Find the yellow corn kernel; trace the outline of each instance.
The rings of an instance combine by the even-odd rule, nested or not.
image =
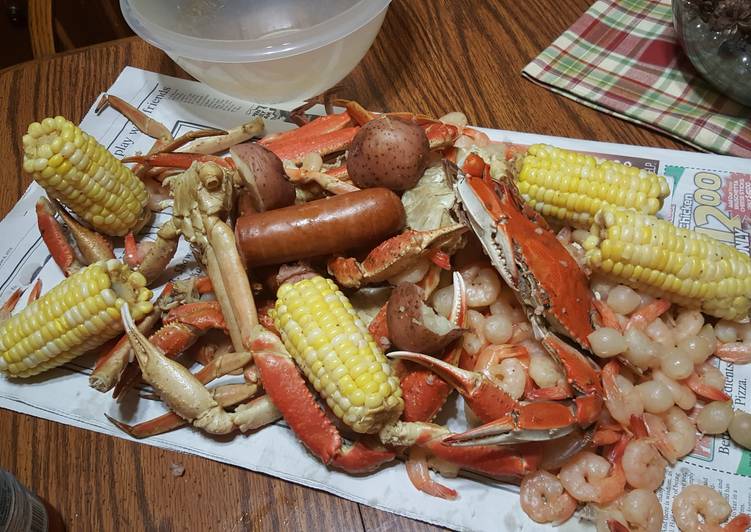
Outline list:
[[[152,310],[151,293],[147,288],[133,284],[130,280],[132,273],[126,265],[114,259],[95,263],[69,277],[40,298],[0,325],[0,371],[14,377],[28,377],[60,365],[102,344],[122,331],[119,309],[121,305],[128,304],[135,320],[140,319]]]
[[[611,161],[598,161],[595,157],[547,145],[538,144],[530,147],[518,163],[517,180],[522,197],[536,210],[545,216],[555,218],[563,223],[582,228],[589,228],[597,211],[609,207],[622,207],[648,214],[655,214],[661,208],[663,200],[670,192],[665,178],[656,174]]]
[[[148,192],[139,178],[93,138],[79,129],[76,125],[62,117],[43,119],[42,124],[32,123],[28,129],[28,134],[23,136],[24,158],[23,168],[47,191],[48,195],[60,201],[80,218],[93,226],[96,230],[111,236],[122,236],[139,228],[147,219]]]
[[[393,373],[387,359],[374,342],[364,323],[359,319],[350,303],[332,280],[316,276],[292,283],[284,283],[279,289],[272,317],[286,347],[310,382],[331,409],[357,433],[374,433],[400,417],[404,405],[398,379]]]
[[[591,268],[617,281],[659,297],[665,298],[686,307],[699,309],[712,316],[740,321],[748,317],[751,306],[751,294],[747,288],[751,283],[751,257],[728,245],[696,232],[676,227],[669,222],[650,215],[614,208],[607,208],[596,213],[585,248],[585,258]],[[623,240],[623,235],[634,235],[641,231],[653,236],[632,250],[631,243]]]

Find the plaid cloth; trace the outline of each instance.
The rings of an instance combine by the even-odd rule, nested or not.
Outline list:
[[[751,158],[751,110],[723,96],[700,77],[682,51],[673,27],[670,0],[597,0],[580,19],[523,69],[523,74],[535,82],[588,106],[666,133],[700,149]]]

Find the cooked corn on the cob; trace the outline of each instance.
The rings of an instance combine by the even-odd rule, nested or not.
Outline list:
[[[141,227],[148,217],[148,192],[139,178],[93,138],[65,118],[58,116],[30,124],[27,134],[23,136],[24,158],[23,168],[44,188],[50,196],[58,200],[98,231],[113,236],[122,236]]]
[[[357,316],[351,304],[332,280],[317,276],[292,283],[285,283],[278,289],[276,305],[271,315],[286,347],[315,389],[324,399],[333,412],[356,432],[372,433],[400,417],[404,406],[399,383],[387,359],[380,350],[364,324]]]
[[[542,144],[537,144],[530,147],[521,159],[518,174],[518,187],[525,200],[543,215],[580,228],[589,228],[598,209],[613,206],[625,207],[647,214],[655,214],[661,208],[663,200],[670,193],[666,179],[654,173],[607,160],[599,161],[592,156]]]
[[[751,258],[732,247],[709,237],[683,228],[678,228],[669,222],[652,216],[621,209],[604,209],[595,216],[591,234],[583,243],[587,263],[592,268],[618,281],[656,296],[665,298],[685,307],[700,309],[707,314],[732,320],[738,320],[748,317],[751,299]]]
[[[49,292],[0,325],[0,371],[15,377],[28,377],[60,365],[102,344],[123,331],[119,308],[127,303],[136,321],[152,311],[151,291],[145,287],[146,279],[139,273],[133,272],[123,263],[113,259],[108,261],[97,262],[74,274],[56,286]]]

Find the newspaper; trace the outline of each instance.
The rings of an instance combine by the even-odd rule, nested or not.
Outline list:
[[[439,479],[459,492],[461,497],[453,502],[426,496],[413,488],[401,463],[397,462],[367,476],[352,476],[325,467],[304,449],[282,421],[254,433],[227,438],[213,438],[191,427],[139,441],[149,445],[186,452],[268,474],[401,515],[460,530],[550,530],[531,521],[518,506],[518,488],[478,478]],[[744,159],[485,129],[491,139],[525,145],[541,142],[592,153],[663,174],[669,178],[672,192],[660,214],[680,226],[696,229],[749,252],[749,218],[751,214],[751,165]],[[87,386],[95,355],[82,357],[59,368],[27,380],[11,380],[0,376],[0,407],[119,437],[130,438],[105,419],[104,413],[132,424],[165,413],[161,403],[130,396],[121,404]],[[229,129],[253,116],[263,116],[269,132],[293,128],[286,120],[290,106],[281,109],[252,105],[217,93],[202,84],[126,67],[108,92],[121,97],[168,127],[176,135],[190,129],[212,126]],[[736,512],[751,512],[751,454],[738,448],[725,436],[702,438],[693,453],[669,469],[660,494],[666,514],[663,530],[676,530],[669,511],[671,499],[688,483],[707,483],[724,494]],[[4,300],[17,288],[27,288],[39,277],[46,292],[63,278],[43,243],[35,222],[34,203],[43,190],[33,183],[0,225],[0,300]],[[91,109],[80,125],[119,157],[147,151],[152,141],[111,108],[97,115]],[[732,395],[736,408],[749,409],[747,389],[751,368],[723,363],[721,368],[727,377],[726,391]],[[186,245],[182,242],[165,278],[195,274],[198,269]],[[440,421],[455,430],[462,429],[461,399],[448,405]],[[580,531],[584,525],[574,518],[559,529]],[[148,231],[152,236],[158,224],[170,214],[163,213]]]

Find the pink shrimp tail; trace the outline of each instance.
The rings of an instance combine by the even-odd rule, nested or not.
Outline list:
[[[751,362],[751,345],[741,342],[729,342],[731,343],[720,344],[714,354],[719,358],[725,361],[737,364],[746,364]]]
[[[406,462],[406,468],[408,476],[415,488],[429,495],[449,500],[454,500],[458,497],[458,493],[454,490],[437,482],[430,477],[430,473],[427,461],[422,453],[413,451]]]

